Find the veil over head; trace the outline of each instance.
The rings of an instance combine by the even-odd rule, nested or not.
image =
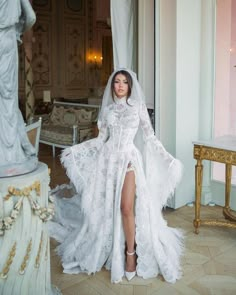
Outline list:
[[[112,80],[115,75],[121,71],[124,71],[129,73],[132,79],[132,83],[131,94],[129,98],[129,99],[133,99],[137,101],[144,102],[145,102],[145,97],[142,90],[140,85],[137,79],[137,77],[136,73],[129,69],[125,68],[118,68],[111,74],[109,78],[103,94],[102,104],[98,119],[98,126],[100,129],[102,119],[103,119],[105,108],[111,104],[114,103],[112,96],[112,91],[111,86]]]

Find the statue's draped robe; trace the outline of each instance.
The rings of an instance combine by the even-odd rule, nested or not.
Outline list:
[[[17,40],[20,40],[20,35],[27,29],[32,26],[35,21],[35,15],[28,0],[0,0],[0,72],[0,166],[10,167],[14,167],[14,164],[27,164],[30,157],[36,154],[33,147],[30,143],[26,134],[24,122],[18,106],[18,55]]]

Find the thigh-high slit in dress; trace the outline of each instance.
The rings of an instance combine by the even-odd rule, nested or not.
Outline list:
[[[111,271],[111,282],[120,282],[124,276],[125,264],[125,242],[120,205],[123,185],[127,169],[132,169],[135,174],[136,193],[135,206],[135,235],[137,259],[137,275],[145,279],[155,277],[160,273],[166,281],[173,283],[181,277],[181,255],[183,251],[183,234],[181,230],[169,227],[162,215],[162,208],[166,205],[168,198],[172,195],[181,176],[182,167],[181,163],[166,151],[161,143],[155,136],[145,104],[130,99],[128,105],[125,98],[108,106],[101,124],[98,137],[63,150],[62,161],[68,175],[76,190],[76,194],[70,199],[62,198],[55,196],[56,215],[54,221],[50,225],[50,235],[60,242],[57,251],[61,258],[65,273],[96,273],[104,266]],[[141,124],[145,149],[140,152],[135,143],[135,136]]]

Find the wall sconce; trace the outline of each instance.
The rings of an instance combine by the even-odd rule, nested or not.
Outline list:
[[[90,65],[90,69],[93,70],[97,70],[101,69],[103,60],[103,56],[102,58],[101,54],[97,53],[93,53],[95,54],[91,54],[88,59]]]

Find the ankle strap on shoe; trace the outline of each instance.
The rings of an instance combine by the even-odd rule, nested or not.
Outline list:
[[[126,254],[130,256],[134,255],[136,253],[135,249],[133,252],[128,252],[127,250]]]

